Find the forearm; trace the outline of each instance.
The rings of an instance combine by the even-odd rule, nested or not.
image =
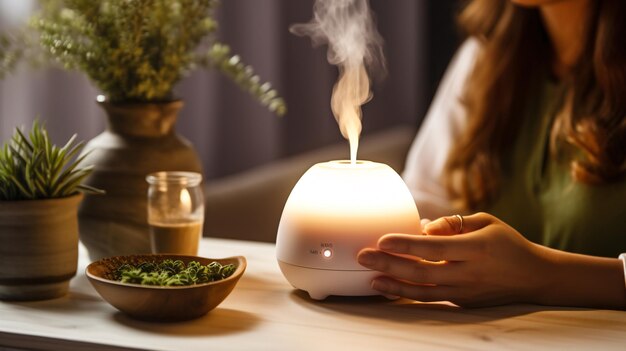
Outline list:
[[[575,254],[543,247],[542,250],[546,264],[546,269],[541,278],[538,291],[536,293],[537,303],[548,305],[572,306],[617,309],[626,310],[626,292],[623,265],[619,259],[607,258]]]

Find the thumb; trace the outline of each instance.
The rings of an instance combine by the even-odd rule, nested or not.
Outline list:
[[[425,225],[423,232],[427,235],[453,235],[466,233],[475,231],[484,227],[494,222],[496,218],[486,213],[479,213],[468,216],[457,215],[442,217]]]

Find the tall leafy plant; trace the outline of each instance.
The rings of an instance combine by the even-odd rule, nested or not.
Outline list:
[[[92,171],[92,166],[82,167],[77,166],[84,157],[76,158],[83,146],[83,142],[76,143],[76,134],[61,148],[51,143],[46,129],[36,121],[27,135],[17,127],[12,137],[0,150],[0,201],[28,200],[66,197],[80,191],[91,193],[102,193],[102,191],[81,183]]]
[[[173,99],[173,88],[180,79],[197,67],[216,69],[225,74],[242,88],[248,91],[271,110],[280,116],[286,112],[285,103],[269,83],[262,83],[251,67],[242,63],[238,55],[232,55],[228,46],[216,40],[215,33],[219,25],[213,15],[219,1],[215,0],[48,0],[43,2],[42,12],[32,22],[40,32],[41,43],[50,56],[68,68],[82,71],[105,93],[111,102],[143,102],[166,101]]]

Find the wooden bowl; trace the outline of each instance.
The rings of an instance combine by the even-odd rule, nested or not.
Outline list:
[[[246,269],[247,263],[245,257],[239,256],[217,259],[193,256],[166,254],[146,254],[140,255],[118,256],[107,258],[91,263],[86,269],[86,275],[93,286],[103,299],[122,312],[136,319],[160,321],[179,321],[197,318],[202,316],[220,304],[231,292]],[[216,261],[223,265],[236,264],[236,271],[227,278],[217,281],[187,286],[153,286],[124,283],[114,280],[113,274],[119,266],[126,263],[136,265],[146,261],[154,261],[159,262],[166,259],[182,260],[186,265],[191,261],[197,261],[204,265]]]

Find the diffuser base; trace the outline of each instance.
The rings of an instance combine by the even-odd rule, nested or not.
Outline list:
[[[380,272],[365,269],[361,270],[334,270],[310,268],[289,264],[279,260],[278,263],[283,274],[293,287],[306,291],[313,300],[322,300],[331,295],[342,296],[364,296],[381,295],[381,293],[371,288],[371,281],[376,277],[380,275]]]

